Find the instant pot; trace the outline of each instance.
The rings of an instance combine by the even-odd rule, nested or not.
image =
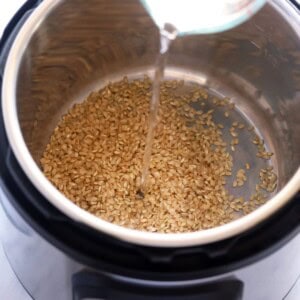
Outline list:
[[[74,103],[96,88],[127,74],[153,74],[153,66],[158,50],[158,30],[139,1],[103,0],[51,0],[39,1],[29,0],[19,10],[6,28],[0,44],[1,104],[0,129],[0,188],[1,203],[5,212],[5,234],[3,238],[3,247],[10,264],[19,280],[32,298],[44,300],[53,299],[192,299],[211,300],[222,299],[265,300],[288,299],[300,275],[300,200],[298,192],[300,185],[300,32],[299,5],[291,1],[270,1],[250,20],[238,27],[221,34],[182,36],[172,44],[166,75],[196,81],[232,97],[251,121],[264,130],[267,141],[275,150],[275,163],[278,174],[278,193],[264,205],[248,215],[219,227],[192,233],[174,234],[162,234],[136,231],[111,224],[80,209],[52,186],[39,169],[39,160],[44,148],[61,115]]]

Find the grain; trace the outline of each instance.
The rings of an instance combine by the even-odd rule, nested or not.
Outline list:
[[[238,145],[239,143],[239,139],[238,138],[234,138],[233,140],[232,138],[231,144],[234,145]]]
[[[268,160],[273,156],[273,154],[272,152],[268,152],[265,147],[264,140],[259,138],[259,137],[256,133],[252,141],[257,147],[258,152],[257,152],[256,156],[263,159]]]
[[[259,187],[271,193],[272,192],[274,191],[277,185],[277,175],[274,173],[272,168],[262,168],[260,171],[259,178],[260,176],[260,182]]]
[[[235,108],[235,104],[232,102],[233,103],[229,103],[228,106],[230,110],[233,110]]]
[[[119,82],[111,83],[99,91],[93,92],[81,104],[75,104],[61,120],[54,131],[40,161],[44,174],[58,189],[77,205],[104,220],[130,228],[153,232],[187,232],[210,228],[224,224],[236,218],[236,211],[246,215],[267,200],[262,191],[270,191],[276,188],[277,178],[273,170],[265,168],[261,171],[258,189],[250,199],[231,196],[225,186],[228,177],[232,175],[233,163],[232,155],[227,151],[227,144],[223,139],[223,124],[213,121],[214,109],[205,110],[205,104],[209,99],[207,91],[201,87],[182,95],[176,95],[173,90],[185,84],[181,81],[167,81],[161,84],[161,104],[159,110],[160,119],[157,127],[151,159],[149,183],[145,194],[138,190],[144,150],[152,83],[149,78],[130,80],[126,77]],[[239,187],[243,185],[247,178],[245,170],[241,169],[237,171],[233,186]],[[235,105],[226,98],[221,99],[215,97],[212,102],[216,106],[233,109]],[[231,147],[232,152],[239,142],[235,128],[243,128],[235,121],[230,132],[233,137]],[[198,102],[204,110],[197,110],[190,104]],[[224,116],[229,118],[229,112],[225,110]]]
[[[237,171],[236,178],[233,182],[233,187],[239,187],[243,186],[245,182],[247,179],[247,177],[244,169],[240,169]]]

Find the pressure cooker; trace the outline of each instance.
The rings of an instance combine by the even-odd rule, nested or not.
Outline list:
[[[300,274],[300,201],[298,192],[300,187],[300,50],[300,28],[299,5],[294,1],[271,0],[252,18],[238,27],[216,34],[181,36],[172,45],[166,70],[167,75],[204,82],[225,94],[244,101],[250,118],[259,124],[275,150],[275,161],[278,172],[278,192],[266,203],[251,213],[227,224],[198,232],[171,234],[144,232],[115,225],[90,214],[77,206],[56,189],[42,173],[39,161],[54,128],[70,104],[80,100],[91,91],[126,74],[152,74],[159,44],[158,29],[140,1],[76,0],[29,0],[19,10],[6,28],[0,43],[1,105],[0,128],[0,195],[6,218],[7,233],[2,242],[7,257],[16,275],[33,299],[223,299],[283,299],[292,288]]]

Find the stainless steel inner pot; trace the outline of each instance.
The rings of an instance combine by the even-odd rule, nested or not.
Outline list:
[[[264,205],[250,214],[228,224],[215,228],[191,233],[173,234],[163,234],[137,231],[121,227],[102,220],[79,208],[58,191],[44,176],[39,167],[39,159],[52,132],[62,114],[76,101],[82,100],[90,91],[126,75],[152,74],[159,44],[158,30],[138,0],[125,1],[119,0],[44,0],[32,14],[22,27],[10,51],[5,70],[3,85],[3,112],[7,134],[12,148],[21,166],[36,188],[53,204],[70,217],[121,239],[138,244],[158,246],[184,246],[208,243],[232,236],[248,229],[267,218],[291,199],[300,187],[300,117],[300,23],[299,12],[287,1],[271,1],[250,20],[238,27],[229,31],[212,35],[196,35],[180,37],[172,44],[166,74],[170,77],[194,81],[212,88],[219,93],[232,97],[248,119],[260,129],[267,143],[275,153],[274,163],[279,176],[279,191]]]

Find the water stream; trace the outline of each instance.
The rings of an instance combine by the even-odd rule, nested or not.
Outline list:
[[[172,42],[176,38],[177,34],[177,30],[173,25],[166,23],[160,31],[160,51],[156,63],[154,76],[153,81],[152,95],[150,103],[150,109],[148,123],[148,129],[145,146],[145,151],[144,153],[140,184],[137,194],[138,198],[143,198],[147,188],[151,158],[152,149],[155,135],[155,129],[157,125],[158,121],[158,115],[160,99],[160,85],[164,75],[164,71],[167,59],[170,46]]]

